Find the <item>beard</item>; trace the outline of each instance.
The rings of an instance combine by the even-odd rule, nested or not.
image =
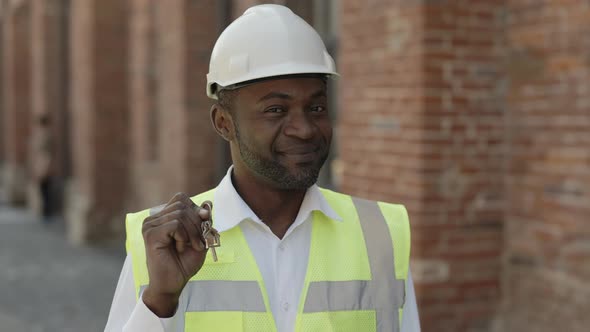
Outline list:
[[[319,155],[317,159],[311,164],[303,166],[297,166],[296,170],[290,172],[289,168],[282,164],[275,158],[267,158],[258,153],[253,149],[242,139],[238,126],[236,124],[236,138],[238,145],[241,158],[247,167],[256,174],[270,181],[278,188],[284,190],[305,190],[315,184],[318,178],[321,168],[328,157],[329,150],[326,143],[321,143]]]

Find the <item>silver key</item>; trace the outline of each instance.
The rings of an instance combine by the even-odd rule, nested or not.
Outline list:
[[[216,247],[220,247],[220,236],[217,230],[213,228],[210,220],[206,220],[201,223],[203,237],[205,240],[205,248],[210,249],[212,254],[214,262],[218,262],[218,258],[215,249]]]

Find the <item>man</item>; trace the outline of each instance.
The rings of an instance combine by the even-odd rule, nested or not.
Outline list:
[[[305,22],[285,7],[276,5],[260,5],[249,9],[223,32],[213,49],[207,87],[207,94],[218,101],[211,108],[211,120],[216,132],[229,142],[233,165],[217,188],[191,198],[184,194],[177,194],[164,206],[127,215],[128,255],[117,287],[106,331],[420,331],[412,282],[408,269],[410,237],[407,215],[403,206],[368,201],[321,189],[315,185],[320,169],[328,155],[332,132],[327,103],[327,79],[336,74],[334,64],[317,33]],[[200,222],[211,219],[221,235],[221,247],[216,248],[218,262],[205,247]]]

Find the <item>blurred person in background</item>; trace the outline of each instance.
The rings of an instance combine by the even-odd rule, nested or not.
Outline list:
[[[31,168],[33,173],[34,192],[34,196],[40,198],[34,200],[39,202],[38,209],[43,218],[43,222],[49,222],[52,212],[52,188],[53,166],[53,156],[54,150],[50,117],[46,114],[42,114],[38,116],[37,127],[33,132],[31,143],[31,155],[30,159],[32,162]]]
[[[206,92],[215,102],[210,113],[212,123],[217,133],[229,143],[233,164],[217,188],[192,197],[182,193],[177,194],[165,205],[127,215],[127,254],[114,297],[105,331],[392,331],[415,332],[420,330],[413,284],[409,269],[410,233],[408,216],[404,206],[366,200],[319,188],[316,184],[320,169],[328,156],[332,134],[327,95],[329,80],[337,75],[334,63],[317,32],[288,8],[277,5],[261,5],[250,8],[221,34],[212,52]],[[202,223],[210,220],[221,235],[221,246],[216,248],[216,257],[207,248]]]

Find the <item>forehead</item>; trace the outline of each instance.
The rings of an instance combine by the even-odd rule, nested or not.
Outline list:
[[[327,89],[325,81],[318,77],[288,77],[277,79],[267,80],[246,86],[238,90],[237,95],[241,102],[258,102],[262,99],[270,99],[264,97],[281,96],[283,99],[302,100],[325,95]]]

